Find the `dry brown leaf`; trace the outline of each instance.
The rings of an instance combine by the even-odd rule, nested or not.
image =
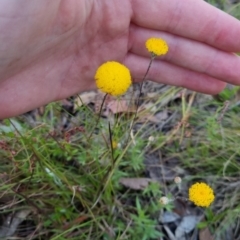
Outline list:
[[[155,182],[155,181],[149,178],[121,178],[119,181],[122,185],[131,189],[136,190],[142,190],[146,188],[149,184],[151,182]]]
[[[86,105],[92,102],[94,102],[95,98],[97,94],[95,91],[91,91],[89,92],[85,92],[81,94],[78,95],[80,96],[76,98],[74,102],[74,109],[75,109],[82,106],[83,104]]]
[[[155,117],[158,119],[159,123],[160,121],[164,121],[168,119],[169,117],[168,110],[166,109],[164,110],[159,112],[155,114]]]
[[[165,121],[168,117],[168,111],[166,110],[164,110],[158,113],[154,114],[149,111],[150,110],[146,111],[146,110],[142,108],[140,113],[139,114],[138,122],[147,122],[147,121],[155,123],[160,123],[161,121]]]
[[[148,122],[159,123],[159,121],[153,114],[145,113],[147,114],[140,115],[138,118],[137,122],[141,123]]]
[[[110,103],[107,104],[107,108],[114,114],[121,113],[126,113],[124,112],[130,113],[134,113],[136,112],[136,108],[134,106],[130,107],[127,101],[123,99],[122,100],[116,99],[114,99],[108,102]]]
[[[178,225],[175,231],[175,238],[178,239],[185,239],[186,234],[188,234],[193,230],[197,227],[196,226],[199,222],[201,218],[201,216],[189,215],[187,215],[183,217],[181,221]]]
[[[199,235],[199,239],[202,240],[214,240],[213,236],[210,232],[208,227],[205,228],[200,230]]]
[[[159,97],[159,92],[157,91],[153,92],[147,92],[147,97],[150,98],[155,98]]]
[[[101,109],[102,114],[103,112],[103,111],[106,105],[112,98],[112,96],[108,94],[107,97],[103,92],[99,91],[98,92],[95,97],[94,102],[94,109],[96,113],[99,113]],[[106,97],[104,103],[103,102],[105,95]],[[103,103],[103,107],[102,105]]]
[[[146,122],[148,121],[156,123],[158,122],[158,120],[153,113],[152,113],[144,107],[140,107],[139,111],[138,112],[138,120],[136,121],[141,122]]]
[[[145,109],[152,112],[152,113],[157,111],[157,108],[155,103],[153,102],[150,102],[142,104],[144,105],[144,109]]]

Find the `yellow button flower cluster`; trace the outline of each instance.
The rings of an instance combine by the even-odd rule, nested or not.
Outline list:
[[[189,188],[189,200],[193,202],[196,205],[200,207],[207,207],[213,202],[215,197],[214,194],[213,190],[210,186],[205,183],[201,182],[198,182],[194,184]]]
[[[146,42],[145,44],[148,51],[155,56],[165,55],[168,51],[168,45],[166,41],[160,38],[149,38]]]
[[[104,92],[114,96],[122,95],[123,94],[127,91],[130,86],[132,82],[131,80],[131,76],[130,72],[128,68],[122,64],[114,61],[110,61],[101,65],[97,70],[95,76],[96,84],[98,88],[99,89]]]

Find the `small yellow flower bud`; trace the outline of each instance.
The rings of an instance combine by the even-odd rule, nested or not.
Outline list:
[[[112,143],[112,148],[114,149],[118,148],[118,142],[113,140]]]
[[[168,45],[166,41],[160,38],[149,38],[146,42],[145,44],[148,51],[151,53],[155,56],[165,55],[168,51]]]

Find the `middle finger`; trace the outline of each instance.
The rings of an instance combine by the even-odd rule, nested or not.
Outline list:
[[[175,65],[194,71],[205,74],[232,84],[239,85],[240,83],[240,59],[237,55],[214,48],[206,44],[189,39],[184,38],[164,32],[156,31],[143,28],[131,25],[130,29],[129,44],[129,51],[140,56],[146,57],[150,55],[145,47],[145,43],[148,38],[153,37],[162,38],[168,43],[169,49],[168,53],[164,56],[161,57],[161,59]]]

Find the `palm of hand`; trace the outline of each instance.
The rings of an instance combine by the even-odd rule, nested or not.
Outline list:
[[[131,11],[131,7],[127,1],[121,1],[121,8],[112,2],[106,1],[100,1],[96,5],[94,1],[79,2],[78,0],[68,1],[70,2],[62,1],[59,3],[58,10],[54,12],[54,18],[51,9],[55,7],[48,4],[48,11],[44,8],[38,10],[38,14],[45,17],[46,21],[40,21],[35,25],[31,22],[35,16],[24,22],[26,28],[36,28],[29,30],[29,36],[22,34],[18,40],[19,42],[24,41],[26,37],[30,39],[26,44],[27,50],[23,48],[17,55],[25,56],[20,67],[10,68],[7,66],[15,64],[10,63],[6,64],[7,73],[3,71],[3,78],[6,78],[0,82],[0,97],[2,116],[11,115],[11,112],[24,112],[34,107],[40,106],[49,102],[67,97],[81,91],[93,89],[95,85],[93,78],[95,72],[98,66],[105,61],[110,60],[123,60],[128,50],[128,34]],[[24,27],[16,25],[15,28]]]
[[[153,36],[165,38],[170,46],[170,52],[163,61],[155,60],[148,77],[154,81],[186,87],[203,92],[214,93],[219,91],[226,85],[221,81],[228,77],[230,82],[237,83],[237,77],[240,73],[229,71],[227,67],[232,64],[235,69],[239,69],[240,61],[232,54],[213,48],[215,47],[228,51],[235,51],[240,48],[240,43],[232,43],[231,38],[240,33],[240,25],[236,20],[224,15],[200,0],[190,6],[188,0],[182,0],[180,5],[178,0],[164,1],[156,0],[149,4],[142,0],[131,0],[111,1],[105,0],[97,1],[59,0],[50,3],[46,0],[40,1],[42,8],[37,8],[37,14],[30,15],[30,21],[21,23],[15,26],[16,30],[24,27],[29,30],[29,35],[22,33],[18,39],[19,43],[26,42],[19,53],[21,57],[20,64],[14,63],[15,59],[4,67],[0,86],[1,118],[21,113],[50,102],[67,97],[81,91],[93,89],[95,85],[93,77],[98,66],[107,60],[116,60],[124,63],[129,67],[134,79],[141,79],[146,71],[150,56],[144,48],[144,43],[146,39]],[[213,15],[211,19],[219,18],[218,24],[210,25],[204,17],[204,13]],[[194,9],[197,22],[188,22]],[[234,25],[238,31],[232,31],[227,28]],[[207,36],[214,28],[216,33],[211,37]],[[32,9],[26,9],[26,15],[31,13]],[[193,31],[199,23],[199,31]],[[45,20],[40,21],[43,15]],[[25,42],[26,37],[30,40]],[[229,64],[225,67],[227,60]],[[33,25],[31,21],[36,21]],[[220,31],[220,26],[224,29]]]

